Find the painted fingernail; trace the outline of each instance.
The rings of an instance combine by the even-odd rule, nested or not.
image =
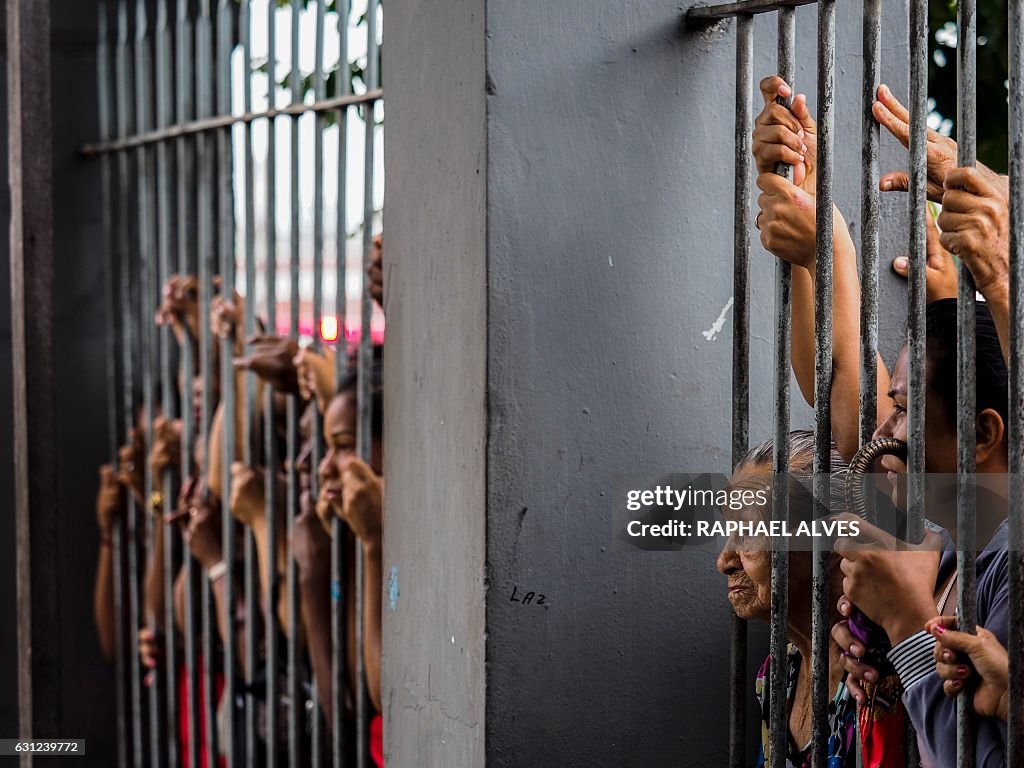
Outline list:
[[[958,680],[957,680],[950,682],[950,687],[956,689],[958,689],[962,687],[962,681]]]
[[[945,628],[941,625],[936,625],[934,629],[935,634],[941,635],[945,633]]]
[[[968,668],[963,665],[957,667],[957,673],[965,678],[968,674]]]

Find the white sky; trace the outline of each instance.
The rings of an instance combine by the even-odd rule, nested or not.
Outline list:
[[[355,108],[348,109],[346,195],[346,289],[350,334],[358,329],[362,271],[362,221],[364,197],[364,169],[365,125]],[[312,321],[315,143],[315,117],[311,114],[299,118],[299,191],[301,260],[300,295],[303,301],[300,322],[305,331]],[[276,119],[276,177],[277,267],[276,287],[279,300],[289,297],[288,261],[290,252],[291,192],[291,118]],[[327,306],[333,308],[335,295],[336,211],[338,196],[338,129],[336,125],[325,128],[323,144],[324,266],[323,294]],[[266,119],[253,122],[254,190],[256,210],[256,264],[265,260],[266,246],[267,154],[268,128]],[[244,288],[245,208],[245,154],[244,127],[238,126],[234,129],[235,192],[239,273],[238,286]],[[315,65],[316,19],[314,4],[300,14],[299,66],[303,75],[310,75]],[[277,81],[285,80],[291,68],[291,9],[279,8],[276,12]],[[267,5],[274,0],[255,0],[252,5],[252,55],[256,65],[266,60],[268,42]],[[356,29],[355,22],[366,11],[366,0],[355,0],[348,24],[348,59],[364,65],[367,46],[365,25]],[[324,71],[335,68],[339,53],[338,16],[334,12],[325,14]],[[233,112],[243,114],[244,55],[239,47],[232,57]],[[375,142],[374,210],[379,212],[383,204],[383,133],[378,127]],[[268,74],[254,70],[252,74],[253,112],[268,108]],[[259,314],[265,311],[265,283],[258,277],[256,301]],[[276,87],[276,103],[279,107],[291,102],[289,90]],[[375,337],[383,332],[383,318],[376,306],[372,326]],[[286,331],[287,309],[278,305],[279,328]],[[378,42],[382,26],[382,15],[377,16]],[[377,120],[383,116],[383,108],[378,103]],[[313,102],[312,94],[307,94],[306,103]]]

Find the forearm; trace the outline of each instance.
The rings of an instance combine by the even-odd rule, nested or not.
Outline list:
[[[112,661],[115,653],[115,629],[113,595],[113,584],[112,569],[113,559],[112,547],[107,533],[107,538],[100,544],[98,556],[96,577],[94,587],[94,617],[99,645],[104,657],[108,661]]]
[[[841,224],[837,216],[833,270],[833,285],[832,384],[830,393],[831,421],[833,436],[840,455],[848,462],[859,448],[860,418],[861,330],[860,323],[861,301],[861,288],[857,266],[856,250],[845,223]],[[876,413],[872,432],[879,419],[879,414],[884,417],[885,400],[889,387],[889,376],[880,356],[876,356],[877,375],[876,380],[876,401],[880,407]]]
[[[164,613],[165,609],[163,584],[164,566],[164,524],[159,520],[154,520],[153,525],[154,529],[153,546],[148,558],[144,586],[145,618],[148,624],[157,629],[162,629],[164,624]]]
[[[814,308],[815,296],[813,276],[808,270],[799,266],[794,266],[791,271],[792,279],[792,319],[791,364],[804,400],[813,408],[814,405],[815,333],[815,321]]]
[[[324,568],[303,568],[298,581],[301,616],[305,631],[305,636],[316,688],[326,721],[331,722],[333,711],[332,680],[332,670],[330,573]]]
[[[1007,279],[995,281],[981,291],[985,299],[986,304],[991,314],[998,336],[1001,349],[1004,359],[1008,365],[1009,357],[1009,281]]]
[[[232,607],[226,593],[225,584],[226,578],[222,577],[217,579],[212,583],[211,588],[215,603],[214,607],[218,632],[221,642],[228,643],[227,631],[228,623],[231,619],[231,611]],[[208,577],[204,570],[204,579]]]
[[[381,639],[382,617],[382,591],[383,587],[382,568],[382,549],[381,542],[378,538],[375,542],[363,543],[364,557],[364,643],[363,648],[368,690],[373,704],[377,711],[381,711]]]

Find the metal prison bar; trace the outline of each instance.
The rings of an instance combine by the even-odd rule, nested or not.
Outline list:
[[[1008,765],[1016,765],[1024,751],[1024,668],[1020,630],[1024,617],[1024,526],[1022,522],[1024,421],[1024,336],[1024,243],[1020,235],[1024,222],[1024,186],[1021,181],[1024,146],[1024,58],[1024,0],[1011,0],[1010,9],[1011,270],[1010,439],[1011,694]],[[749,157],[752,15],[778,11],[778,67],[781,78],[793,85],[794,8],[809,0],[742,0],[734,3],[689,9],[690,24],[736,17],[737,50],[736,71],[735,309],[732,452],[734,466],[745,451],[749,440]],[[910,78],[910,186],[908,198],[910,261],[908,337],[909,361],[908,540],[917,542],[923,536],[925,513],[925,343],[927,16],[927,0],[911,0],[909,6]],[[833,0],[818,0],[818,113],[816,214],[815,377],[815,498],[822,499],[829,469],[831,356],[832,240],[832,109],[834,85],[835,26]],[[870,440],[877,422],[878,286],[878,126],[870,112],[879,83],[881,0],[863,0],[862,234],[860,443]],[[975,501],[972,477],[975,471],[975,288],[969,270],[961,266],[958,308],[958,432],[957,563],[959,623],[966,631],[975,632]],[[783,766],[789,741],[785,690],[788,558],[786,544],[773,540],[772,578],[770,747],[772,766]],[[773,515],[777,520],[789,517],[786,495],[777,489],[788,465],[790,305],[790,265],[777,263],[776,299],[775,418]],[[815,545],[812,596],[812,765],[825,768],[827,756],[827,610],[826,553]],[[976,0],[962,0],[958,5],[958,165],[973,166],[976,160]],[[744,765],[744,731],[746,630],[741,620],[732,619],[730,766]],[[976,749],[969,693],[963,692],[957,700],[957,765],[972,766]],[[907,743],[909,764],[917,764],[916,738],[910,731]],[[789,176],[790,167],[780,165],[778,172]]]
[[[181,375],[182,478],[210,469],[205,449],[198,467],[192,444],[210,439],[216,381],[224,410],[221,484],[224,605],[228,614],[223,649],[219,649],[213,588],[174,528],[158,533],[178,496],[172,472],[156,478],[145,465],[145,541],[135,500],[129,494],[125,536],[113,532],[119,766],[199,766],[202,752],[224,755],[229,766],[280,765],[284,746],[289,766],[320,765],[324,747],[315,687],[309,683],[299,645],[296,562],[289,535],[285,584],[277,577],[277,444],[272,428],[275,402],[268,386],[263,404],[262,441],[256,429],[257,395],[252,374],[241,387],[242,435],[236,435],[234,349],[232,339],[221,339],[219,372],[213,367],[215,341],[209,324],[217,271],[220,293],[230,301],[236,286],[235,193],[244,197],[244,338],[256,334],[257,246],[253,122],[267,121],[265,276],[267,332],[277,331],[276,118],[291,117],[290,180],[289,337],[299,342],[301,246],[299,125],[303,115],[314,114],[313,329],[317,349],[323,313],[324,200],[323,137],[328,112],[336,115],[338,135],[337,276],[333,305],[338,323],[337,377],[347,370],[345,262],[349,108],[362,105],[365,121],[362,290],[358,372],[357,452],[364,461],[371,456],[372,376],[371,299],[365,275],[373,245],[375,105],[384,98],[378,84],[377,2],[367,2],[367,59],[364,94],[352,93],[348,55],[352,2],[338,2],[339,62],[334,96],[326,98],[325,47],[326,2],[315,0],[316,36],[312,104],[305,101],[299,59],[301,2],[291,0],[290,105],[277,104],[276,0],[266,3],[268,108],[253,111],[253,1],[201,0],[194,16],[188,0],[159,0],[151,24],[145,0],[113,0],[100,5],[98,25],[99,141],[82,147],[82,154],[99,157],[106,239],[115,244],[108,267],[110,306],[121,305],[119,328],[111,316],[107,378],[111,401],[121,401],[110,420],[111,453],[116,460],[118,440],[130,441],[136,424],[135,395],[142,391],[146,445],[153,446],[158,396],[163,418],[176,418],[174,376]],[[356,600],[355,765],[366,765],[368,712],[363,668],[362,563],[357,547],[355,594],[341,594],[345,576],[343,526],[332,520],[331,571],[332,708],[330,765],[345,766],[352,751],[345,741],[345,598]],[[259,568],[252,529],[245,529],[240,585],[232,568],[239,525],[228,510],[236,443],[247,466],[264,459],[268,550],[264,669],[259,673]],[[158,291],[174,273],[198,274],[199,338],[186,332],[176,354],[169,329],[154,327]],[[286,520],[289,531],[298,511],[298,399],[288,396]],[[161,670],[148,678],[145,698],[138,648],[140,625],[155,629],[158,617],[168,629]],[[178,701],[178,656],[173,640],[175,563],[181,555],[185,575],[184,650],[185,701]],[[159,574],[165,604],[163,617],[143,615],[140,593],[141,568],[152,563],[162,539],[163,568]],[[277,594],[288,589],[287,687],[279,689]],[[231,60],[236,48],[236,23],[243,64],[241,113],[232,112]],[[244,597],[244,683],[240,678],[234,608],[236,596]],[[257,687],[264,676],[266,745],[261,755]],[[313,418],[313,493],[322,451],[319,418]],[[223,669],[222,728],[217,719],[216,669]],[[242,167],[233,164],[234,127],[241,126]],[[190,405],[195,374],[203,381],[199,414]],[[184,710],[189,737],[187,753],[179,741],[179,715]],[[286,746],[278,743],[280,709],[286,709]],[[305,689],[314,692],[308,736]],[[123,594],[120,557],[128,563]],[[112,75],[110,29],[115,35]]]

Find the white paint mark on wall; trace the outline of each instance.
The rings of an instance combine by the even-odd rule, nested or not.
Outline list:
[[[722,331],[725,323],[727,314],[734,304],[734,297],[730,298],[721,311],[718,317],[712,325],[710,329],[702,332],[703,335],[708,342],[713,341],[718,334]]]

